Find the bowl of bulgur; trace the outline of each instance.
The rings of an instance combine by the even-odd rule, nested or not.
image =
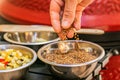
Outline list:
[[[97,62],[101,59],[102,59],[105,54],[105,52],[103,48],[99,45],[95,43],[87,41],[77,40],[66,40],[64,41],[58,41],[48,44],[44,46],[39,49],[37,55],[38,53],[38,58],[42,61],[46,63],[50,66],[49,68],[52,73],[57,76],[64,78],[74,79],[75,78],[84,78],[88,76],[95,68],[97,64]],[[64,50],[68,50],[68,51],[64,53],[61,51],[66,51]]]

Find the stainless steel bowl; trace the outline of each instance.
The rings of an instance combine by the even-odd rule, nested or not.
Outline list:
[[[33,32],[19,32],[5,33],[3,37],[4,37],[4,39],[10,43],[23,45],[31,48],[35,50],[36,51],[38,51],[39,48],[46,44],[56,41],[60,40],[59,39],[58,35],[54,32],[45,31],[35,32],[31,31]]]
[[[17,32],[5,33],[4,35],[4,39],[9,42],[12,43],[24,45],[41,45],[45,44],[59,40],[59,39],[56,33],[54,32],[45,31],[41,31],[39,32]]]
[[[83,63],[79,64],[59,64],[52,62],[49,61],[44,58],[43,54],[47,53],[51,53],[52,50],[58,49],[58,44],[59,46],[60,41],[59,41],[52,43],[51,43],[40,48],[38,52],[38,56],[40,60],[50,65],[50,69],[52,72],[53,73],[60,77],[64,78],[68,78],[72,79],[77,78],[84,78],[88,76],[94,69],[96,66],[98,61],[103,57],[105,53],[104,49],[100,46],[94,43],[88,41],[74,40],[67,40],[62,42],[65,42],[67,46],[71,49],[74,49],[77,41],[78,45],[79,43],[79,48],[84,49],[90,52],[94,52],[94,54],[97,58],[88,62]]]
[[[26,51],[27,53],[28,51],[30,55],[31,53],[33,57],[31,61],[28,63],[24,65],[17,68],[12,69],[8,70],[0,70],[0,80],[21,80],[21,77],[22,79],[25,75],[30,65],[31,65],[36,61],[37,57],[36,52],[33,50],[27,47],[18,45],[0,45],[0,50],[11,49],[22,49]]]

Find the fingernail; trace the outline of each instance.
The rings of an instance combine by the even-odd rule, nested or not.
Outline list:
[[[74,26],[76,29],[77,30],[81,29],[80,28],[80,24],[74,24]]]
[[[69,25],[68,21],[63,21],[62,23],[62,27],[65,28],[69,27]]]

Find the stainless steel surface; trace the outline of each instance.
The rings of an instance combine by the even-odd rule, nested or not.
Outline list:
[[[24,45],[39,45],[46,44],[52,42],[60,40],[59,39],[56,33],[54,32],[45,31],[42,31],[38,32],[17,32],[5,33],[4,35],[4,39],[9,42],[12,43]]]
[[[43,31],[47,31],[54,32],[54,28],[53,30],[52,26],[42,25],[0,25],[0,32],[29,32],[33,31],[36,32],[34,31],[38,32]],[[99,35],[104,34],[104,31],[99,29],[91,29],[83,28],[81,29],[76,31],[76,33],[85,34],[90,34]]]
[[[55,75],[56,74],[58,76],[66,78],[84,78],[88,76],[94,69],[96,67],[97,63],[105,54],[105,53],[104,49],[100,46],[94,43],[86,41],[74,40],[65,40],[67,41],[62,41],[66,43],[66,45],[68,45],[70,49],[74,49],[76,45],[76,42],[79,43],[79,48],[86,49],[86,50],[91,52],[95,52],[95,54],[94,54],[97,58],[88,62],[83,63],[79,64],[70,64],[72,65],[68,64],[59,64],[51,62],[45,59],[44,60],[43,54],[44,54],[46,53],[44,52],[49,53],[54,49],[58,49],[59,41],[57,42],[51,43],[40,48],[38,52],[38,56],[40,60],[46,63],[51,65],[51,69]]]
[[[105,53],[104,49],[100,46],[94,43],[86,41],[74,40],[65,40],[67,41],[62,41],[66,43],[66,45],[68,45],[70,49],[74,49],[77,41],[78,45],[79,43],[79,48],[82,49],[84,49],[88,51],[89,52],[93,52],[93,56],[94,54],[97,58],[88,62],[83,63],[79,64],[70,64],[72,65],[68,64],[59,64],[51,62],[45,59],[44,60],[43,53],[45,54],[44,51],[46,51],[46,53],[50,53],[53,49],[57,49],[59,44],[59,40],[58,42],[51,43],[40,48],[38,52],[38,56],[40,60],[46,63],[51,65],[51,70],[52,68],[53,73],[61,77],[68,78],[75,78],[79,77],[80,78],[84,78],[90,74],[94,69],[96,67],[97,63],[105,54]]]
[[[5,49],[11,49],[9,48],[16,49],[22,49],[27,51],[25,52],[28,52],[33,55],[33,57],[31,61],[25,65],[24,65],[20,67],[9,70],[0,70],[0,80],[21,80],[24,76],[25,78],[25,75],[29,67],[30,66],[36,61],[37,57],[36,52],[33,50],[27,47],[18,45],[12,45],[8,44],[10,45],[5,44],[7,45],[3,44],[5,45],[0,45],[0,49],[4,50]]]

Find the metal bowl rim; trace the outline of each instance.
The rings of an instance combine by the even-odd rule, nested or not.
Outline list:
[[[0,73],[11,72],[16,71],[27,68],[28,67],[34,63],[37,59],[37,55],[35,51],[32,49],[24,46],[18,45],[4,44],[6,45],[0,45],[1,46],[9,46],[13,47],[11,46],[15,47],[13,46],[17,47],[24,48],[30,51],[31,53],[32,51],[33,56],[32,60],[28,63],[24,65],[17,68],[12,69],[8,70],[0,70]]]
[[[56,42],[45,45],[38,50],[37,54],[39,59],[44,62],[51,65],[56,66],[57,66],[61,67],[59,66],[64,67],[75,67],[87,65],[91,64],[98,61],[104,57],[105,53],[104,49],[99,45],[95,43],[87,41],[79,40],[65,40],[65,43],[67,41],[71,42],[74,41],[78,42],[82,42],[94,45],[98,47],[102,52],[101,52],[100,56],[99,56],[95,59],[88,62],[77,64],[59,64],[51,62],[43,58],[40,53],[42,50],[43,49],[48,46],[59,42],[60,41],[56,41]]]
[[[9,39],[7,35],[9,34],[7,33],[5,33],[3,37],[4,37],[5,40],[11,43],[23,45],[41,45],[49,43],[60,40],[60,38],[57,38],[49,41],[41,42],[37,42],[33,43],[35,42],[27,43],[23,42],[19,42]]]

